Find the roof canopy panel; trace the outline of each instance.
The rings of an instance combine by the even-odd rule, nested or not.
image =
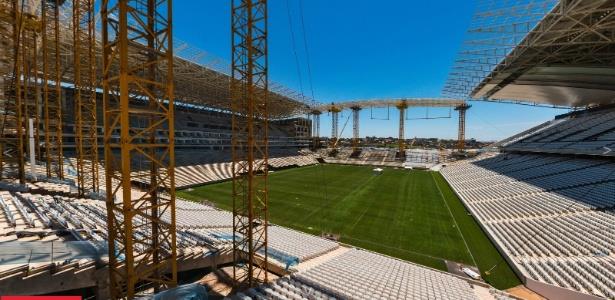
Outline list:
[[[491,100],[507,100],[512,99],[540,104],[575,107],[608,104],[615,102],[615,68],[599,67],[569,67],[557,66],[555,67],[535,67],[530,69],[509,82],[503,84],[512,74],[503,72],[498,74],[486,84],[482,85],[480,89],[475,92],[474,97],[480,99],[485,98]]]
[[[517,23],[501,23],[497,26],[483,24],[471,30],[474,35],[461,52],[445,88],[444,93],[461,93],[475,100],[506,101],[519,101],[539,104],[576,107],[615,103],[615,0],[561,0],[549,6],[553,1],[520,1],[526,4],[522,7],[507,7],[508,14],[526,14],[529,20]],[[537,22],[530,17],[538,12],[535,8],[542,8],[545,12]],[[486,34],[487,38],[482,39],[475,37]],[[519,40],[520,35],[526,28],[526,32]],[[489,15],[484,11],[476,14]],[[495,18],[493,12],[490,17]]]

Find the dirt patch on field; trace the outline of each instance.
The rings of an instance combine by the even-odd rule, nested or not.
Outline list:
[[[542,300],[547,299],[534,292],[526,287],[522,285],[521,285],[514,287],[507,290],[505,291],[512,295],[522,299],[531,300]]]

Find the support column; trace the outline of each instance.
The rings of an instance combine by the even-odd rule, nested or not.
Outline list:
[[[337,147],[337,145],[339,137],[339,112],[341,112],[342,111],[338,108],[334,106],[332,106],[330,110],[331,115],[332,119],[332,127],[331,136],[330,147],[335,148]]]
[[[321,112],[316,110],[311,112],[312,118],[312,149],[315,150],[319,148],[320,148],[320,118]]]
[[[353,155],[358,152],[359,152],[359,137],[360,139],[359,127],[360,113],[361,107],[356,106],[351,108],[353,116],[353,136],[352,145]]]
[[[466,112],[471,106],[467,104],[462,105],[455,108],[459,113],[458,134],[458,140],[456,149],[459,153],[465,151],[465,127]]]
[[[397,157],[401,159],[405,159],[405,151],[406,147],[405,138],[405,117],[407,106],[408,108],[406,101],[401,101],[401,102],[396,105],[396,106],[399,111],[399,125],[398,146],[398,150]]]

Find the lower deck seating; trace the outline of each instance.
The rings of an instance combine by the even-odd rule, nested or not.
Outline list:
[[[177,188],[183,188],[231,179],[233,175],[232,164],[231,162],[224,162],[218,163],[182,166],[175,167],[175,179]],[[270,158],[268,162],[270,167],[274,168],[297,167],[312,165],[318,163],[317,159],[312,155],[297,155],[293,156]]]
[[[65,196],[55,196],[40,194],[33,192],[18,192],[0,191],[0,241],[43,240],[61,240],[60,232],[69,231],[74,239],[85,241],[106,241],[108,237],[107,230],[107,209],[104,201]],[[203,248],[232,249],[232,235],[233,217],[231,212],[216,209],[210,206],[186,201],[182,199],[176,199],[176,221],[178,248],[179,252],[189,252]],[[325,239],[270,224],[268,249],[273,253],[294,258],[299,262],[307,260],[331,251],[339,247],[338,243]],[[148,226],[142,226],[134,234],[138,236],[149,236]],[[145,224],[145,219],[136,216],[132,221],[138,224]],[[166,211],[162,216],[163,221],[170,222],[170,214]],[[280,263],[285,263],[280,259]]]
[[[396,156],[397,151],[393,149],[373,148],[366,148],[362,149],[360,156],[356,158],[351,157],[352,149],[348,148],[339,149],[338,154],[334,157],[329,157],[325,149],[321,150],[321,154],[327,163],[357,165],[380,166],[401,167],[402,162],[397,159]]]
[[[606,159],[584,159],[536,154],[500,154],[456,163],[440,171],[483,227],[523,274],[531,279],[601,297],[615,298],[615,276],[611,276],[615,270],[615,185],[615,163]]]
[[[237,295],[235,299],[478,299],[471,284],[466,281],[449,274],[433,270],[395,259],[362,250],[352,249],[319,265],[307,270],[259,287]]]
[[[237,293],[233,298],[238,300],[265,299],[294,299],[298,300],[303,299],[332,300],[338,299],[323,291],[315,288],[298,280],[293,277],[284,277],[265,285],[250,289],[244,292]]]
[[[331,251],[339,247],[339,244],[330,240],[310,235],[305,234],[279,226],[270,226],[268,232],[269,237],[268,242],[268,246],[283,253],[291,254],[299,260],[299,262],[305,261]]]

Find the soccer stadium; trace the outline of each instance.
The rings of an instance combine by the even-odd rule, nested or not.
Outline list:
[[[457,51],[439,95],[348,99],[344,101],[318,98],[273,81],[274,65],[268,61],[280,53],[268,47],[277,36],[275,0],[228,0],[229,64],[174,36],[184,20],[172,16],[175,9],[198,10],[200,4],[167,0],[0,0],[0,300],[29,296],[56,296],[42,299],[284,299],[615,299],[615,42],[615,0],[468,0],[473,10],[460,42],[446,42]],[[505,111],[510,107],[556,111],[555,115],[492,142],[470,137],[473,108],[488,104]],[[416,135],[418,121],[430,123],[445,118],[455,139],[423,138]],[[377,121],[394,130],[395,137],[388,136]],[[421,110],[429,113],[413,118],[411,112]],[[304,1],[298,0],[302,25]],[[287,0],[288,18],[291,22],[291,6]],[[297,38],[290,22],[293,44]]]

